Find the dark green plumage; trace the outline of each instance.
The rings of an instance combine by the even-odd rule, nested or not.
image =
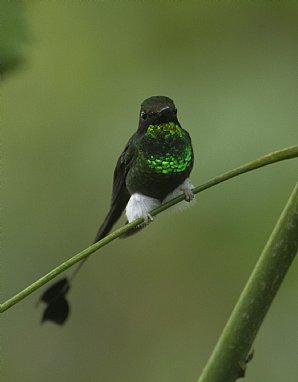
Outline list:
[[[176,189],[180,192],[184,192],[188,201],[192,199],[191,182],[187,179],[192,169],[194,159],[190,136],[180,125],[177,118],[177,110],[172,100],[163,96],[153,96],[142,102],[138,129],[128,142],[118,160],[114,173],[112,197],[110,209],[93,242],[98,241],[107,235],[126,207],[126,214],[130,222],[138,217],[144,217],[145,224],[152,219],[149,213],[154,208],[162,203],[164,199]],[[65,296],[69,292],[70,282],[65,278],[52,285],[42,296],[41,300],[46,303],[47,307],[43,315],[43,321],[49,320],[61,325],[68,318],[69,306]],[[79,263],[81,267],[87,258]]]
[[[189,174],[192,168],[193,162],[193,154],[190,139],[188,133],[181,129],[181,127],[173,122],[156,125],[150,125],[145,135],[133,142],[136,157],[131,166],[127,174],[126,181],[126,186],[130,194],[137,192],[162,200],[175,188],[178,187]]]
[[[188,177],[192,169],[194,157],[190,136],[180,125],[177,118],[177,110],[173,102],[170,98],[162,96],[154,96],[147,99],[142,103],[137,132],[130,139],[118,160],[114,173],[114,177],[112,199],[110,211],[98,232],[95,241],[99,240],[107,234],[113,225],[120,216],[129,200],[130,196],[135,193],[139,193],[162,200]],[[168,166],[168,162],[173,164]]]

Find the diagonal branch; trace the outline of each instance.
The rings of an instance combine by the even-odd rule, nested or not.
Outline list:
[[[0,313],[4,312],[51,280],[64,271],[114,240],[142,222],[143,218],[140,218],[131,223],[124,226],[116,230],[101,240],[82,251],[61,264],[39,279],[0,305]],[[292,146],[266,155],[212,179],[205,183],[193,189],[193,193],[196,194],[234,177],[276,162],[298,157],[298,146]],[[155,216],[163,211],[184,200],[184,195],[181,195],[164,204],[160,207],[152,211],[150,215]]]
[[[233,382],[237,379],[245,376],[246,363],[251,359],[250,349],[259,329],[272,302],[298,250],[298,183],[297,183],[263,251],[229,319],[198,381],[199,382]]]

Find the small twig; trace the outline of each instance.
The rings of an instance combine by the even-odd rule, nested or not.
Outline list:
[[[141,223],[144,219],[138,219],[133,222],[122,227],[116,230],[98,242],[94,244],[67,260],[39,279],[0,305],[0,313],[4,312],[54,278],[58,275],[83,259],[89,256],[96,251],[114,240],[120,236]],[[193,189],[193,193],[196,194],[234,177],[259,168],[276,162],[298,157],[298,146],[291,147],[276,151],[262,157],[212,179],[205,183]],[[163,211],[184,200],[184,195],[182,195],[164,204],[160,207],[152,211],[150,215],[155,216]]]

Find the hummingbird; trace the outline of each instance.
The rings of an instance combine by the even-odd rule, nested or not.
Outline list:
[[[183,193],[187,202],[195,198],[192,190],[193,186],[189,178],[194,162],[194,155],[190,136],[187,131],[182,128],[177,117],[177,109],[173,101],[165,96],[153,96],[142,101],[137,131],[131,136],[118,160],[114,171],[112,195],[110,208],[96,235],[94,243],[100,240],[107,235],[125,210],[127,221],[129,223],[139,218],[143,218],[143,223],[127,232],[124,236],[129,236],[148,225],[153,219],[149,212],[162,204]],[[69,306],[66,295],[70,287],[70,281],[65,278],[50,286],[41,297],[41,301],[47,304],[46,308],[43,314],[42,321],[51,321],[61,325],[65,322],[69,314]],[[73,275],[76,274],[87,258],[84,258],[79,264]]]

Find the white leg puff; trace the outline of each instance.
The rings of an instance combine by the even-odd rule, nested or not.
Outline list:
[[[189,178],[188,177],[185,181],[170,193],[167,195],[163,201],[163,203],[165,203],[178,196],[182,194],[183,192],[185,195],[187,203],[188,202],[194,199],[194,195],[192,191],[192,190],[194,187]]]
[[[138,193],[132,194],[126,207],[126,216],[129,223],[139,218],[144,218],[145,225],[146,224],[153,220],[153,219],[149,213],[152,210],[160,206],[161,204],[160,200],[151,197]]]

